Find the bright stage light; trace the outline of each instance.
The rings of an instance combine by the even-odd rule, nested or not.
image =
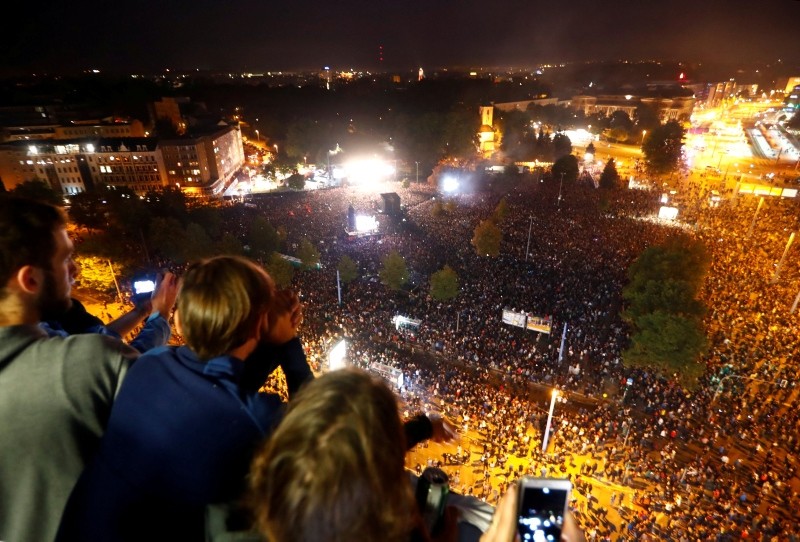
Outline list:
[[[357,232],[363,232],[374,231],[378,229],[378,224],[376,219],[374,216],[356,215],[355,220],[355,227]]]
[[[678,209],[674,207],[662,206],[659,211],[658,218],[664,220],[673,220],[677,217],[678,213]]]
[[[459,187],[459,180],[453,176],[447,175],[442,178],[442,190],[445,192],[452,192],[456,191]]]
[[[347,180],[353,184],[362,184],[377,181],[382,181],[387,179],[394,175],[395,169],[391,163],[374,159],[369,159],[365,160],[357,160],[349,162],[345,164]]]

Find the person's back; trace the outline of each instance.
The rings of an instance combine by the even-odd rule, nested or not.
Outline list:
[[[65,517],[74,523],[62,527],[64,540],[202,540],[204,513],[207,504],[232,500],[242,492],[250,458],[255,447],[269,427],[269,412],[278,413],[281,402],[276,396],[259,395],[257,407],[268,414],[255,419],[248,414],[254,405],[246,405],[235,395],[243,362],[223,356],[207,362],[200,361],[187,347],[158,349],[142,356],[130,371],[114,406],[108,430],[104,437],[98,457],[78,484],[76,494],[81,495],[85,488],[89,488],[81,507],[85,513],[74,514],[71,503]]]
[[[126,370],[139,353],[115,339],[98,335],[49,338],[38,325],[40,320],[67,309],[74,267],[71,259],[72,247],[64,228],[66,221],[62,211],[48,205],[16,198],[0,197],[0,429],[0,539],[9,542],[51,542],[69,494],[86,462],[96,450],[109,415],[111,404]]]
[[[86,470],[69,501],[58,540],[120,540],[204,540],[204,515],[207,504],[231,501],[241,494],[253,452],[281,412],[281,400],[275,395],[249,393],[245,365],[254,361],[244,361],[257,343],[274,292],[268,276],[250,262],[238,258],[220,257],[196,265],[187,270],[179,298],[177,320],[190,347],[159,348],[143,355],[131,369],[114,404],[109,425],[96,460]]]

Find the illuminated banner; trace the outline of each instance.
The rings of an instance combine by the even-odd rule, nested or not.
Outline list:
[[[518,312],[508,309],[503,309],[502,314],[502,322],[506,324],[542,333],[550,334],[552,323],[552,317],[548,316],[540,316],[530,315],[523,312]]]
[[[502,314],[502,322],[511,325],[524,328],[526,327],[526,320],[527,316],[523,313],[515,312],[507,309],[503,309]]]
[[[370,370],[378,374],[397,387],[402,389],[404,382],[404,377],[401,370],[378,362],[373,362],[368,365]]]
[[[550,334],[551,330],[552,322],[552,318],[548,316],[543,317],[533,316],[528,316],[527,321],[527,329],[532,331],[536,331],[542,333]]]

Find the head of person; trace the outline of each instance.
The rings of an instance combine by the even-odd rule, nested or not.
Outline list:
[[[63,210],[52,205],[34,200],[4,195],[0,200],[0,302],[5,302],[14,295],[29,312],[33,311],[41,321],[56,317],[69,309],[71,302],[70,293],[77,267],[72,258],[74,247],[66,231],[67,217]]]
[[[325,540],[331,542],[367,540],[407,541],[412,527],[415,506],[404,464],[405,437],[394,395],[384,384],[365,372],[354,369],[345,369],[328,373],[308,383],[290,403],[286,416],[260,452],[256,454],[252,464],[250,502],[258,528],[272,542]]]
[[[249,342],[257,341],[267,321],[267,314],[274,296],[275,287],[272,279],[264,270],[249,260],[234,256],[219,256],[191,264],[183,276],[177,302],[177,317],[179,329],[187,345],[204,361],[232,352]]]

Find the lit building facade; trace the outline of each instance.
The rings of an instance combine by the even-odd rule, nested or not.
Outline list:
[[[168,183],[180,187],[185,193],[195,196],[220,196],[244,163],[244,151],[241,134],[238,125],[226,125],[207,135],[160,141],[160,147],[164,162]]]
[[[22,182],[36,180],[45,182],[54,190],[64,195],[72,195],[103,186],[113,188],[125,187],[140,195],[163,188],[168,183],[156,140],[148,138],[126,138],[122,139],[89,139],[66,141],[54,141],[48,140],[26,143],[19,142],[4,145],[0,151],[0,175],[7,190]]]

